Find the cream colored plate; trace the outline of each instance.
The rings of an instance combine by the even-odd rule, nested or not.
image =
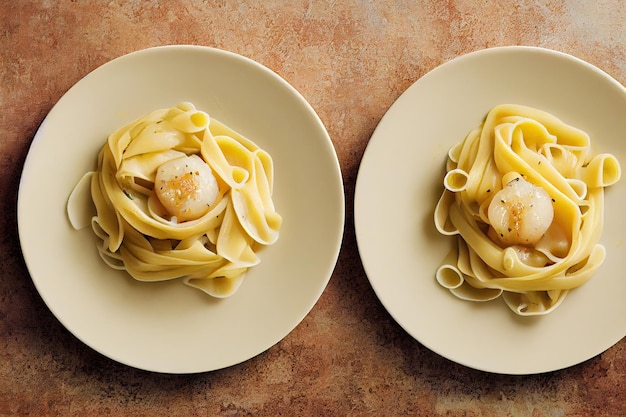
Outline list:
[[[171,46],[144,50],[121,57],[95,70],[70,89],[52,109],[35,136],[25,164],[20,186],[18,206],[19,232],[25,260],[37,289],[54,315],[77,337],[92,348],[117,361],[146,370],[168,373],[190,373],[214,370],[244,361],[264,351],[285,337],[310,311],[324,290],[335,266],[343,234],[344,216],[344,198],[341,174],[336,154],[326,130],[313,109],[297,91],[276,74],[261,65],[239,55],[205,47]],[[259,252],[261,264],[250,271],[240,290],[230,299],[216,300],[179,282],[150,284],[137,282],[124,273],[108,269],[98,256],[91,230],[74,231],[66,218],[65,205],[70,192],[83,173],[94,168],[96,154],[112,130],[149,111],[175,105],[181,101],[188,101],[253,140],[272,155],[275,163],[274,201],[284,220],[279,242]]]
[[[602,242],[607,247],[607,259],[594,278],[584,286],[571,292],[557,311],[542,317],[517,317],[499,300],[483,304],[461,301],[437,285],[434,274],[453,241],[438,234],[433,224],[433,209],[442,190],[443,165],[448,147],[463,139],[470,129],[478,125],[491,107],[503,103],[514,103],[532,106],[551,112],[566,122],[587,131],[596,150],[614,153],[626,169],[626,89],[608,75],[591,65],[571,56],[543,49],[527,47],[502,47],[475,52],[450,61],[421,78],[403,93],[387,112],[376,129],[366,150],[359,170],[355,193],[355,222],[357,241],[366,272],[377,295],[392,317],[414,338],[438,354],[469,367],[497,373],[528,374],[551,371],[577,364],[601,353],[626,335],[626,217],[623,210],[626,205],[626,177],[606,192],[605,225]]]

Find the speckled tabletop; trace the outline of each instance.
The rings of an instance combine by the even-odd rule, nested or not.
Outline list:
[[[62,416],[112,415],[116,416],[369,415],[455,416],[626,416],[626,339],[584,363],[560,371],[528,376],[495,375],[470,369],[438,356],[405,333],[380,304],[366,278],[357,249],[352,217],[355,182],[361,156],[376,125],[397,97],[416,80],[442,63],[467,52],[499,45],[535,45],[570,53],[603,69],[624,85],[626,81],[626,3],[620,0],[584,1],[479,1],[465,0],[431,1],[252,1],[248,2],[196,1],[1,0],[0,5],[0,201],[0,415]],[[319,302],[295,330],[269,350],[241,364],[213,372],[190,375],[153,374],[118,364],[81,343],[56,320],[36,291],[22,257],[18,240],[16,206],[20,173],[33,136],[48,111],[73,84],[101,64],[132,51],[163,44],[194,44],[212,46],[245,55],[272,69],[294,86],[312,105],[328,129],[339,158],[345,186],[347,218],[343,244],[334,273]]]

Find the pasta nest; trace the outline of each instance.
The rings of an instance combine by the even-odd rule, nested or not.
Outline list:
[[[133,278],[142,281],[159,281],[177,279],[214,297],[227,297],[237,291],[247,270],[260,262],[257,252],[259,248],[276,243],[283,218],[275,210],[272,198],[274,169],[271,156],[253,142],[196,108],[193,104],[185,102],[171,108],[157,110],[147,114],[113,132],[98,154],[96,170],[89,174],[91,181],[91,194],[96,211],[90,223],[100,242],[98,248],[100,255],[110,267],[126,270]],[[181,222],[165,209],[155,192],[157,170],[170,161],[192,155],[198,156],[209,166],[214,175],[217,186],[216,197],[201,216]]]
[[[615,156],[607,153],[592,155],[589,135],[583,131],[568,125],[549,113],[525,106],[504,104],[494,107],[479,126],[469,132],[463,141],[453,146],[448,153],[444,189],[435,209],[434,220],[438,231],[444,235],[457,237],[456,243],[436,273],[437,282],[459,298],[474,301],[488,301],[502,296],[509,308],[519,315],[537,315],[549,313],[562,303],[569,291],[586,283],[605,260],[606,250],[600,242],[603,220],[604,188],[618,181],[622,172]],[[517,178],[530,183],[551,199],[553,215],[544,234],[520,244],[508,243],[493,232],[496,225],[490,224],[489,209],[496,194]],[[516,216],[520,210],[535,214],[532,204],[512,207]]]

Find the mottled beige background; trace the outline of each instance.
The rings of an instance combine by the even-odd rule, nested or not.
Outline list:
[[[518,44],[542,46],[576,55],[607,71],[622,84],[626,83],[626,5],[622,0],[524,1],[406,1],[179,1],[49,1],[0,0],[0,330],[0,415],[62,416],[113,415],[119,416],[372,415],[457,416],[626,416],[626,343],[624,339],[603,354],[577,366],[549,374],[521,377],[493,375],[471,370],[439,357],[408,336],[386,313],[370,287],[358,257],[352,221],[352,202],[359,161],[375,126],[392,103],[409,85],[438,65],[461,54],[491,46]],[[19,250],[16,220],[17,189],[22,165],[36,128],[57,100],[78,80],[103,63],[134,50],[164,44],[198,44],[218,47],[248,56],[279,73],[308,99],[328,128],[340,160],[346,192],[347,212],[345,237],[338,264],[328,287],[315,308],[289,336],[266,352],[242,364],[211,373],[187,376],[153,374],[125,367],[95,353],[72,336],[54,319],[33,287]]]

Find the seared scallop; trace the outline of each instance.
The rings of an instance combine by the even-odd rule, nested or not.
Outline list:
[[[488,208],[488,219],[498,238],[504,245],[533,245],[537,243],[550,227],[554,216],[554,211],[551,198],[546,190],[527,181],[523,177],[518,177],[510,182],[495,194]]]
[[[154,187],[154,192],[159,200],[175,221],[182,222],[196,219],[207,213],[217,198],[219,193],[218,184],[211,168],[199,155],[192,155],[171,160],[161,165],[157,170]]]

